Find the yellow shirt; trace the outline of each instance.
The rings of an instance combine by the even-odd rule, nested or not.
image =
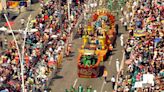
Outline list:
[[[105,78],[108,74],[107,70],[104,70],[103,78],[104,76]]]

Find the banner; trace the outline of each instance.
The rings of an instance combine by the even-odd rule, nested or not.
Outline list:
[[[19,2],[17,1],[8,1],[7,4],[8,7],[11,8],[15,8],[19,6]]]

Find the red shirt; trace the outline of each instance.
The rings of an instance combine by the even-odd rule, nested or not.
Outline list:
[[[44,18],[45,21],[49,19],[48,15],[45,15]]]

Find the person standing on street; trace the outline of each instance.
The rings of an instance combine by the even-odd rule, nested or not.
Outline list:
[[[115,25],[116,35],[118,35],[118,33],[119,25],[117,24]]]
[[[112,85],[113,90],[115,86],[115,79],[114,74],[111,79]]]
[[[104,69],[104,71],[103,75],[105,83],[107,82],[107,77],[108,73],[106,69]]]
[[[127,23],[125,19],[124,24],[125,31],[128,31],[127,27]]]
[[[123,39],[123,35],[122,33],[120,37],[121,45],[122,46],[124,46]]]
[[[21,24],[22,28],[23,28],[25,23],[25,19],[23,18],[20,20]]]
[[[116,71],[119,72],[120,71],[119,64],[120,64],[119,59],[116,59]]]

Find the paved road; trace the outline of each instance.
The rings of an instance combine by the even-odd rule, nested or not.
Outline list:
[[[31,19],[35,18],[35,16],[37,16],[41,9],[40,6],[40,4],[38,3],[35,4],[33,4],[31,5],[32,11],[26,11],[22,12],[13,20],[12,20],[14,23],[14,25],[12,25],[12,29],[15,30],[17,30],[22,29],[20,21],[22,18],[26,20],[27,23],[27,20],[30,14],[31,14]],[[12,35],[7,34],[3,35],[5,34],[0,34],[0,40],[4,41],[6,38],[8,41],[13,40],[13,39]],[[5,20],[4,20],[0,22],[0,25],[3,26],[5,22]],[[20,35],[16,35],[17,40],[18,39],[22,39]],[[0,52],[3,51],[1,47],[0,49]],[[9,15],[12,16],[16,16],[14,15]]]
[[[14,26],[13,24],[12,29],[16,30],[21,28],[21,26],[20,19],[24,18],[26,21],[28,17],[31,13],[33,19],[37,14],[38,16],[38,14],[40,10],[40,4],[38,3],[35,4],[33,4],[30,6],[31,10],[32,11],[26,10],[21,12],[19,15],[10,10],[9,9],[10,15],[9,20],[14,22]],[[3,26],[6,21],[5,20],[4,18],[0,23],[0,26]]]
[[[51,87],[52,92],[65,92],[65,89],[69,89],[72,85],[73,86],[76,88],[81,84],[84,88],[85,89],[89,86],[91,85],[93,89],[97,90],[97,92],[112,92],[112,83],[109,82],[105,84],[103,78],[96,78],[92,79],[88,78],[78,78],[77,73],[77,62],[78,50],[82,44],[82,39],[74,39],[73,42],[73,51],[72,56],[67,58],[64,58],[63,62],[63,66],[61,70],[58,74],[59,77],[58,78],[54,77],[54,78],[51,82],[50,89]],[[122,34],[125,34],[126,36],[126,33],[123,28],[122,26],[121,28],[119,21],[116,22],[120,25],[119,31],[120,31],[116,41],[117,45],[115,49],[114,47],[113,54],[114,55],[109,56],[107,60],[104,63],[105,66],[108,72],[108,75],[107,80],[111,80],[110,79],[114,74],[115,78],[117,74],[116,69],[116,64],[115,62],[118,57],[120,64],[123,56],[123,51],[122,53],[123,48],[120,44],[120,37],[118,37]],[[103,5],[105,4],[107,3],[103,3]]]

